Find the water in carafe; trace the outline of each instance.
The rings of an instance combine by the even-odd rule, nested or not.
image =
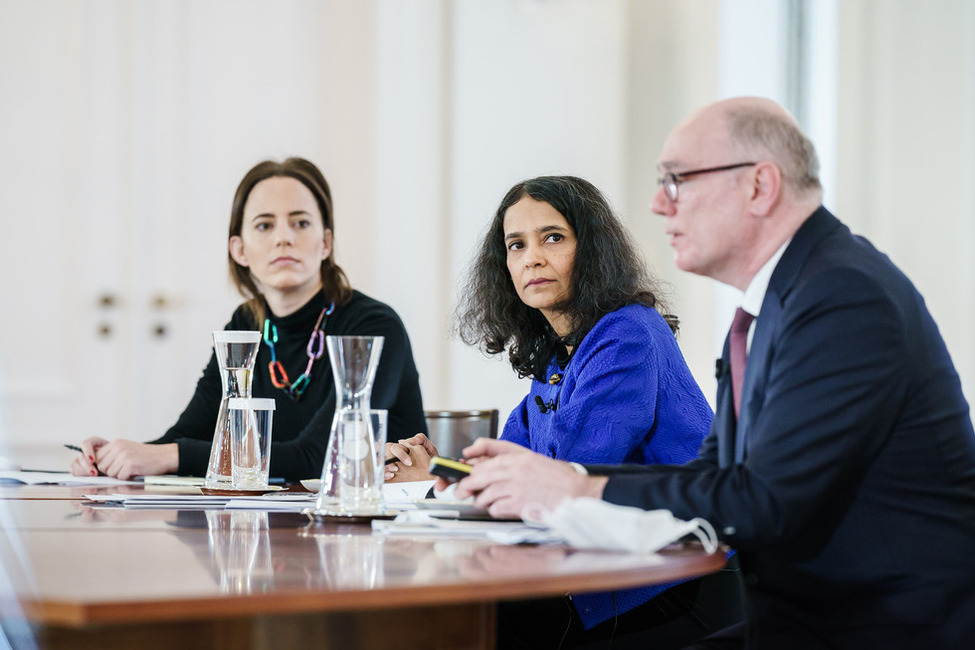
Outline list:
[[[260,331],[214,331],[213,335],[216,358],[219,366],[222,385],[222,396],[213,438],[205,483],[206,487],[218,489],[232,489],[232,477],[231,440],[228,400],[235,397],[251,397],[253,372],[260,341]]]
[[[335,417],[339,419],[338,438],[342,460],[339,464],[339,472],[341,479],[341,504],[344,511],[350,513],[378,513],[383,511],[381,488],[383,481],[382,469],[377,461],[373,425],[370,417],[362,418],[362,412],[356,409],[350,409],[337,413]]]
[[[382,514],[385,510],[381,490],[383,479],[380,444],[376,437],[377,429],[372,422],[370,403],[372,387],[385,337],[327,336],[326,342],[336,387],[336,408],[322,472],[322,484],[315,510],[325,514],[345,516]]]

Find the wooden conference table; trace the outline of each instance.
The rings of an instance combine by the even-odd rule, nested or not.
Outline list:
[[[708,555],[695,544],[648,555],[579,551],[560,547],[506,546],[478,540],[442,537],[382,536],[366,525],[312,523],[298,513],[253,511],[95,508],[85,504],[81,495],[122,489],[45,486],[0,487],[0,501],[5,532],[0,538],[0,559],[42,648],[205,648],[212,650],[258,648],[494,648],[497,601],[639,586],[717,572],[724,564],[723,554]],[[141,486],[123,488],[138,494]]]

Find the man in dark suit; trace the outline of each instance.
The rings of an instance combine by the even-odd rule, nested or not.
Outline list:
[[[737,98],[705,107],[674,128],[657,163],[663,177],[651,207],[663,217],[678,268],[714,278],[745,293],[720,362],[716,417],[698,458],[684,466],[590,467],[588,473],[495,441],[481,440],[464,453],[479,460],[470,477],[458,484],[457,495],[476,494],[476,502],[497,515],[518,514],[527,500],[553,506],[568,496],[597,496],[615,504],[668,509],[680,518],[705,517],[739,554],[749,600],[748,622],[723,640],[750,648],[975,648],[975,441],[968,407],[946,346],[918,291],[891,262],[822,207],[816,152],[787,112],[769,99]]]

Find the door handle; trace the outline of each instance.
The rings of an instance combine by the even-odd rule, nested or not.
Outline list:
[[[119,301],[117,295],[109,292],[106,292],[99,295],[96,302],[98,306],[104,309],[111,308],[117,305]]]

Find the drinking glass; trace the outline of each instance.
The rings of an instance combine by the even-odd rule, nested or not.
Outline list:
[[[275,406],[275,399],[263,398],[232,398],[227,402],[230,414],[232,473],[232,484],[234,490],[264,490],[268,489],[269,467],[269,459],[271,447],[272,417]]]

